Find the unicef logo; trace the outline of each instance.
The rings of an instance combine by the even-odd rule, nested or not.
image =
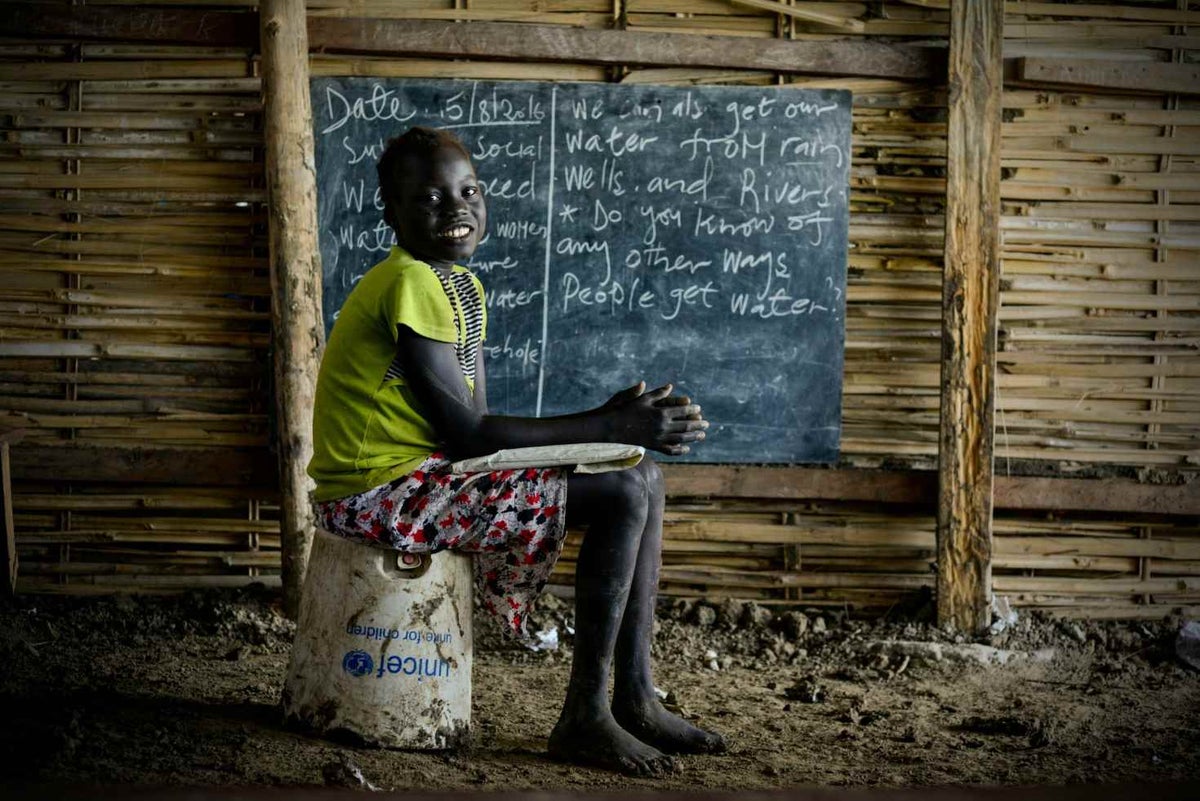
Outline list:
[[[372,658],[367,652],[360,650],[354,650],[346,653],[343,659],[342,666],[345,672],[355,677],[359,677],[370,674],[374,667]]]

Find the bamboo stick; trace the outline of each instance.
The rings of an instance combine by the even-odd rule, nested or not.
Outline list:
[[[1116,19],[1130,21],[1149,21],[1174,24],[1200,24],[1200,13],[1183,10],[1171,10],[1121,5],[1059,3],[1053,2],[1026,2],[1018,0],[1010,0],[1004,3],[1004,14],[1009,15],[1028,15],[1040,17],[1078,17],[1096,19]],[[950,0],[899,0],[905,4],[940,10],[948,9],[951,5]]]
[[[235,532],[201,532],[193,533],[177,531],[159,533],[134,530],[99,531],[95,530],[72,531],[33,531],[18,533],[16,539],[18,546],[51,544],[106,543],[188,545],[208,545],[226,547],[236,547],[245,544],[247,534]],[[260,541],[278,549],[280,540],[278,536],[260,535]]]
[[[116,593],[133,593],[153,595],[169,595],[181,593],[187,589],[182,587],[169,589],[165,588],[143,588],[116,585],[96,586],[89,584],[64,584],[55,579],[23,577],[18,579],[17,592],[25,594],[43,594],[47,595],[92,597],[112,595]]]
[[[151,131],[176,131],[191,132],[196,130],[252,133],[256,131],[254,120],[247,118],[212,117],[193,113],[163,113],[145,114],[121,112],[104,112],[63,110],[18,112],[5,115],[7,126],[18,129],[76,128]]]
[[[18,592],[38,591],[54,594],[93,594],[81,588],[87,585],[95,585],[108,591],[140,591],[144,589],[159,589],[174,590],[208,588],[233,588],[261,584],[270,588],[279,588],[282,583],[279,575],[259,575],[255,576],[239,575],[180,576],[164,575],[118,575],[112,576],[98,575],[72,576],[72,583],[49,588],[40,583],[22,578],[18,580]]]
[[[84,527],[95,524],[119,528],[127,527],[147,530],[164,531],[186,530],[191,531],[256,531],[267,532],[278,531],[278,522],[267,520],[248,520],[233,518],[194,518],[156,517],[152,516],[132,518],[108,516],[77,515],[72,517],[75,524]]]
[[[0,342],[0,357],[26,357],[79,358],[83,359],[107,357],[112,358],[211,361],[238,361],[255,362],[259,359],[256,353],[248,349],[201,346],[167,345],[145,345],[133,343],[41,342]]]
[[[311,60],[311,74],[315,76],[367,76],[385,78],[419,77],[438,78],[467,78],[485,80],[543,80],[547,78],[547,66],[539,64],[532,64],[473,61],[447,61],[427,59],[384,59],[361,57],[322,55]],[[605,76],[604,68],[585,65],[565,65],[555,64],[554,76],[560,80],[583,81],[603,81]]]
[[[146,492],[135,494],[102,494],[69,495],[58,493],[38,493],[24,492],[14,494],[14,505],[23,510],[31,509],[85,511],[167,509],[181,510],[194,509],[238,509],[245,506],[244,498],[228,493],[218,493],[208,489],[193,489],[184,494],[174,494],[158,492]]]
[[[520,23],[569,25],[575,27],[602,28],[609,22],[607,13],[569,13],[565,12],[541,13],[534,11],[474,9],[408,8],[400,7],[378,7],[373,3],[366,7],[361,3],[356,7],[310,10],[309,17],[332,17],[369,16],[378,18],[468,21],[496,21]]]
[[[73,578],[84,576],[116,576],[137,577],[137,581],[144,581],[149,577],[173,576],[181,579],[185,576],[201,577],[212,575],[213,564],[131,564],[108,562],[73,561],[64,563],[60,562],[33,562],[26,563],[23,573],[30,575],[69,576]],[[247,564],[236,565],[236,567],[270,567],[270,564]],[[273,561],[277,567],[279,557],[275,553]]]
[[[1184,593],[1200,594],[1200,578],[1176,577],[1151,579],[1123,578],[1090,579],[997,575],[993,578],[996,593],[1068,593],[1073,595],[1102,594],[1147,594],[1162,595]]]
[[[123,112],[142,111],[158,112],[176,110],[181,110],[219,113],[248,114],[262,112],[261,101],[258,96],[247,96],[212,94],[155,95],[146,94],[141,96],[112,93],[93,92],[88,94],[83,104],[83,110],[92,111],[111,109]],[[15,107],[40,109],[47,107],[45,102],[32,102]],[[5,102],[4,108],[14,108],[12,102]]]
[[[815,23],[819,25],[853,33],[862,33],[865,29],[865,24],[860,20],[852,17],[833,14],[810,8],[819,4],[809,4],[810,7],[798,7],[774,0],[730,0],[733,4],[786,16],[806,23]]]
[[[63,258],[39,258],[22,252],[0,250],[0,266],[7,268],[56,270],[64,272],[92,269],[97,273],[132,270],[137,274],[152,277],[189,277],[208,278],[224,270],[265,271],[268,267],[267,260],[249,255],[244,256],[206,255],[198,257],[193,253],[173,253],[156,255],[154,245],[148,245],[149,253],[132,253],[128,259],[90,259],[70,260]],[[249,218],[246,224],[254,224],[255,220]]]
[[[998,554],[1039,556],[1056,555],[1150,557],[1169,559],[1192,560],[1200,558],[1200,539],[1194,540],[1137,539],[1111,538],[1091,535],[1076,537],[1028,537],[998,536],[996,544]]]
[[[1133,605],[1125,607],[1102,607],[1082,606],[1060,607],[1029,607],[1031,611],[1043,612],[1054,617],[1071,618],[1085,618],[1091,620],[1146,620],[1161,619],[1168,616],[1175,616],[1183,618],[1194,618],[1200,614],[1200,605],[1183,605],[1163,603],[1144,605]]]
[[[242,79],[238,81],[224,81],[203,87],[205,91],[224,91],[257,92],[259,87],[258,78],[246,77],[253,67],[249,59],[148,61],[0,63],[0,80],[9,81],[33,80],[146,81],[141,86],[152,91],[172,92],[197,85],[193,83],[163,84],[168,79],[230,78]],[[140,84],[125,83],[112,86],[117,91],[136,90]]]

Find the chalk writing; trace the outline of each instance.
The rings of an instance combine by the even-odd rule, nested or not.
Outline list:
[[[383,206],[373,168],[388,139],[414,123],[450,128],[464,140],[489,206],[489,230],[467,266],[485,283],[489,333],[483,349],[493,410],[513,414],[561,413],[586,407],[640,378],[669,380],[700,395],[714,428],[699,453],[730,461],[829,461],[837,456],[848,218],[849,94],[830,90],[780,90],[769,87],[668,87],[504,82],[319,79],[313,82],[322,253],[326,271],[326,320],[331,322],[352,283],[396,243],[381,217]]]

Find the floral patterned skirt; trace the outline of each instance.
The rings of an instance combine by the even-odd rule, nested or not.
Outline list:
[[[452,473],[449,460],[435,452],[412,473],[360,494],[316,504],[317,522],[329,532],[355,541],[408,553],[432,553],[447,549],[475,554],[476,583],[484,608],[499,618],[507,634],[528,643],[531,639],[525,627],[529,609],[542,590],[561,551],[565,536],[566,469],[562,468],[532,468],[471,473]]]

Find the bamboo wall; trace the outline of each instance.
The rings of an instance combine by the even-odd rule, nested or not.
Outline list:
[[[263,218],[259,85],[253,53],[224,50],[9,42],[0,46],[1,195],[0,400],[30,432],[14,449],[38,452],[95,442],[228,452],[232,461],[268,447],[269,303]],[[1200,99],[1196,95],[1086,91],[1023,81],[1013,71],[1004,84],[1002,271],[996,474],[1133,475],[1167,483],[1191,479],[1200,467]],[[740,83],[851,88],[854,92],[851,215],[842,451],[847,465],[933,469],[937,448],[946,97],[944,87],[876,79],[819,79],[731,70],[605,68],[587,65],[373,58],[321,53],[312,56],[312,74],[691,83]],[[268,581],[278,573],[278,534],[270,486],[221,487],[198,475],[194,485],[18,481],[16,498],[22,590],[68,592]],[[675,595],[725,595],[876,611],[918,603],[933,588],[933,508],[677,497],[669,508],[663,589]],[[1072,615],[1134,617],[1200,610],[1200,530],[1195,519],[1130,515],[1108,520],[1084,510],[1039,518],[1000,509],[995,522],[995,591],[1024,605]],[[847,38],[939,44],[947,38],[946,2],[793,3],[769,13],[770,0],[375,0],[309,0],[310,15],[508,21],[682,33],[806,39]],[[1009,3],[1004,56],[1192,63],[1199,48],[1200,3]],[[557,575],[568,581],[575,551],[571,543]]]
[[[184,462],[215,450],[235,461],[248,449],[268,448],[270,292],[266,249],[259,85],[253,53],[134,45],[32,44],[0,43],[0,271],[0,407],[7,411],[0,425],[26,429],[12,448],[14,459],[89,460],[89,446],[173,447]],[[200,474],[174,485],[121,482],[121,469],[97,463],[93,480],[27,482],[17,469],[14,504],[20,561],[20,592],[80,592],[232,585],[273,578],[278,572],[279,530],[271,515],[274,477],[265,474],[257,487],[223,487],[220,476]]]
[[[1200,460],[1200,130],[1200,96],[1051,90],[1014,80],[1006,87],[1002,153],[1003,257],[997,424],[997,473],[1022,459],[1052,460],[1066,468],[1127,466],[1151,482],[1164,473],[1194,479]],[[1081,517],[1073,520],[998,519],[995,589],[1023,604],[1096,616],[1134,617],[1179,604],[1193,616],[1200,610],[1200,531],[1195,520],[1109,520]],[[1010,14],[1006,22],[1006,55],[1121,61],[1127,71],[1160,62],[1193,63],[1200,47],[1198,4],[1164,3],[1096,7],[1085,16],[1051,19]]]

